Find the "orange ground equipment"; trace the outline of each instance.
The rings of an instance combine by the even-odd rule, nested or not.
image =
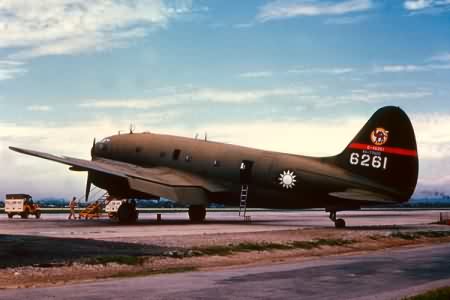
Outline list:
[[[79,213],[79,219],[84,219],[88,220],[89,219],[93,219],[100,218],[102,211],[102,203],[98,201],[96,201],[90,204],[84,209]]]

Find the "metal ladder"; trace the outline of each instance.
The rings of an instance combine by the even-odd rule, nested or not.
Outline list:
[[[246,216],[247,201],[248,195],[248,191],[249,189],[248,184],[242,184],[241,187],[240,201],[240,205],[239,216],[247,217]]]

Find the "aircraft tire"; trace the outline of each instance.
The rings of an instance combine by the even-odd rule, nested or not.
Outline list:
[[[335,222],[335,227],[338,228],[345,228],[346,226],[345,220],[343,219],[337,219]]]
[[[204,206],[200,205],[191,205],[189,208],[189,218],[191,222],[200,223],[204,221],[206,216],[206,209]]]
[[[124,202],[119,208],[117,213],[117,217],[119,221],[119,223],[123,224],[127,224],[134,223],[137,221],[138,217],[138,213],[135,208],[133,209],[131,204],[127,202]]]
[[[117,216],[119,221],[119,223],[124,224],[129,223],[130,217],[130,206],[128,203],[124,202],[119,208],[117,212]]]

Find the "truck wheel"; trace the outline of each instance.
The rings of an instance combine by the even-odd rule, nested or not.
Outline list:
[[[40,219],[41,213],[40,212],[36,212],[35,215],[36,219]]]
[[[10,213],[8,213],[8,218],[11,219],[13,218],[14,214]]]
[[[27,219],[29,215],[28,211],[25,211],[20,214],[22,219]]]

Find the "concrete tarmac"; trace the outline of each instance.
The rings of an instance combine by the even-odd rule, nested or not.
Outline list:
[[[185,235],[231,233],[271,231],[306,228],[334,228],[334,224],[328,219],[328,214],[323,211],[267,211],[249,212],[252,222],[243,222],[236,212],[208,212],[206,222],[201,224],[193,224],[189,222],[187,213],[163,213],[161,223],[156,223],[156,214],[144,213],[140,215],[140,219],[137,224],[124,226],[105,218],[98,220],[67,220],[67,214],[45,214],[38,220],[32,218],[24,220],[16,217],[10,220],[6,215],[0,215],[0,234],[49,236],[47,237],[64,237],[121,240],[131,240],[135,238],[149,238],[171,235]],[[386,227],[390,228],[399,227],[403,229],[418,229],[438,221],[440,210],[364,210],[338,213],[338,217],[345,218],[348,227],[358,229],[362,228],[369,229],[374,229]]]
[[[381,251],[369,254],[325,258],[306,262],[273,265],[257,267],[243,267],[204,272],[197,272],[103,281],[92,283],[68,285],[62,287],[10,290],[0,291],[0,299],[149,299],[303,299],[307,300],[320,299],[356,299],[360,300],[377,299],[400,299],[405,296],[440,286],[450,286],[450,243],[442,245],[408,249]]]

